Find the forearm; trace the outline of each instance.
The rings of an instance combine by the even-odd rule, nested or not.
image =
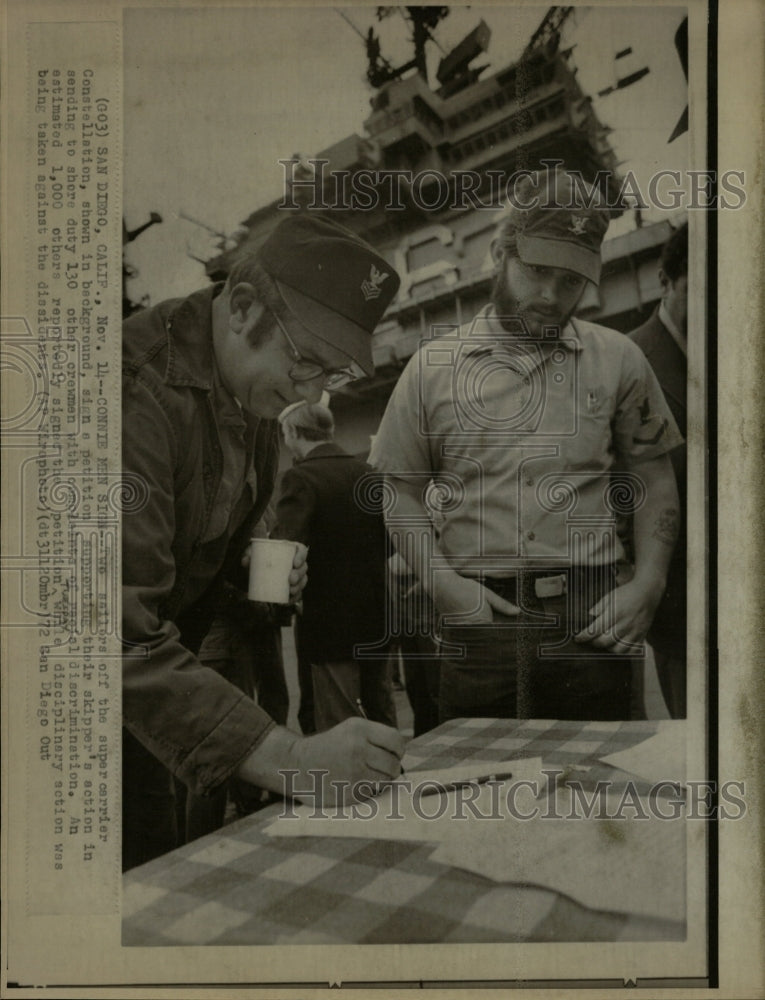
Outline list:
[[[254,750],[240,764],[236,773],[239,778],[273,792],[283,793],[285,787],[282,771],[298,769],[296,749],[300,736],[280,726],[273,726]]]
[[[237,776],[260,787],[291,797],[307,798],[315,803],[345,802],[370,795],[380,784],[398,776],[405,743],[403,736],[395,729],[357,717],[345,720],[330,730],[308,737],[300,736],[282,727],[272,728],[238,767]]]
[[[635,580],[638,584],[661,594],[665,587],[668,567],[679,533],[680,516],[678,492],[670,460],[667,455],[640,465],[635,471],[642,477],[646,491],[646,500],[634,516]]]
[[[634,516],[635,574],[632,580],[607,594],[590,608],[590,623],[576,635],[576,642],[589,642],[599,649],[635,655],[635,649],[645,638],[665,588],[668,565],[678,533],[679,505],[674,475],[668,458],[664,456],[634,466],[632,471],[641,477],[645,488],[645,500]]]
[[[238,761],[246,755],[273,723],[263,710],[215,670],[202,663],[182,643],[175,626],[169,622],[152,623],[149,611],[136,599],[135,588],[125,588],[123,630],[127,643],[122,672],[123,688],[122,716],[124,725],[148,750],[197,794],[206,794],[227,779]]]
[[[434,565],[437,557],[442,556],[432,521],[423,499],[423,478],[418,476],[415,482],[401,477],[386,476],[386,482],[395,491],[395,501],[392,507],[386,514],[386,526],[394,548],[408,566],[429,596],[433,597],[434,583]],[[438,574],[453,573],[441,558]]]
[[[430,517],[424,502],[422,476],[410,481],[397,477],[386,477],[397,493],[395,503],[386,517],[389,533],[397,552],[411,568],[445,624],[478,624],[492,621],[494,610],[506,616],[518,614],[517,607],[483,587],[478,580],[462,576],[452,568],[441,549]]]

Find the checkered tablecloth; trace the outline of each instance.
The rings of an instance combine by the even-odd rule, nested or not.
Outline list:
[[[123,888],[123,945],[411,943],[461,942],[683,940],[685,924],[631,916],[627,900],[622,914],[589,909],[558,893],[529,885],[503,884],[429,860],[433,845],[411,842],[313,837],[269,837],[262,832],[279,814],[275,805],[125,874]],[[467,719],[452,721],[410,743],[405,760],[407,772],[451,766],[471,760],[506,760],[541,756],[543,764],[577,774],[584,785],[615,774],[597,759],[634,745],[656,733],[657,722],[584,722]],[[680,721],[661,724],[683,727]]]

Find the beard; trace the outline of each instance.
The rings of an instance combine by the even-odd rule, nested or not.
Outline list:
[[[518,300],[512,291],[506,267],[501,267],[496,274],[491,294],[491,301],[494,307],[497,319],[504,330],[513,337],[550,340],[554,338],[545,335],[545,331],[556,327],[558,338],[573,313],[573,309],[564,314],[538,304],[524,303]]]

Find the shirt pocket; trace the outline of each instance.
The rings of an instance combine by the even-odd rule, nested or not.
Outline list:
[[[591,472],[600,471],[612,464],[609,457],[613,450],[611,425],[608,411],[589,412],[585,404],[578,407],[573,435],[566,438],[563,447],[567,469]]]

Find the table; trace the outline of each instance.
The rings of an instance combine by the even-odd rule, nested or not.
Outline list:
[[[684,940],[685,923],[589,909],[554,891],[528,885],[503,884],[431,861],[432,845],[411,842],[313,837],[269,837],[262,832],[277,817],[281,806],[274,805],[125,874],[123,886],[123,945],[157,946],[178,945],[501,942]],[[584,786],[615,774],[597,758],[634,746],[655,733],[659,724],[653,721],[605,722],[467,719],[451,721],[409,743],[406,756],[407,772],[451,766],[472,759],[507,759],[542,756],[543,764],[561,766],[575,775],[577,766],[590,766],[578,776]],[[683,721],[661,722],[663,726],[684,727]]]

